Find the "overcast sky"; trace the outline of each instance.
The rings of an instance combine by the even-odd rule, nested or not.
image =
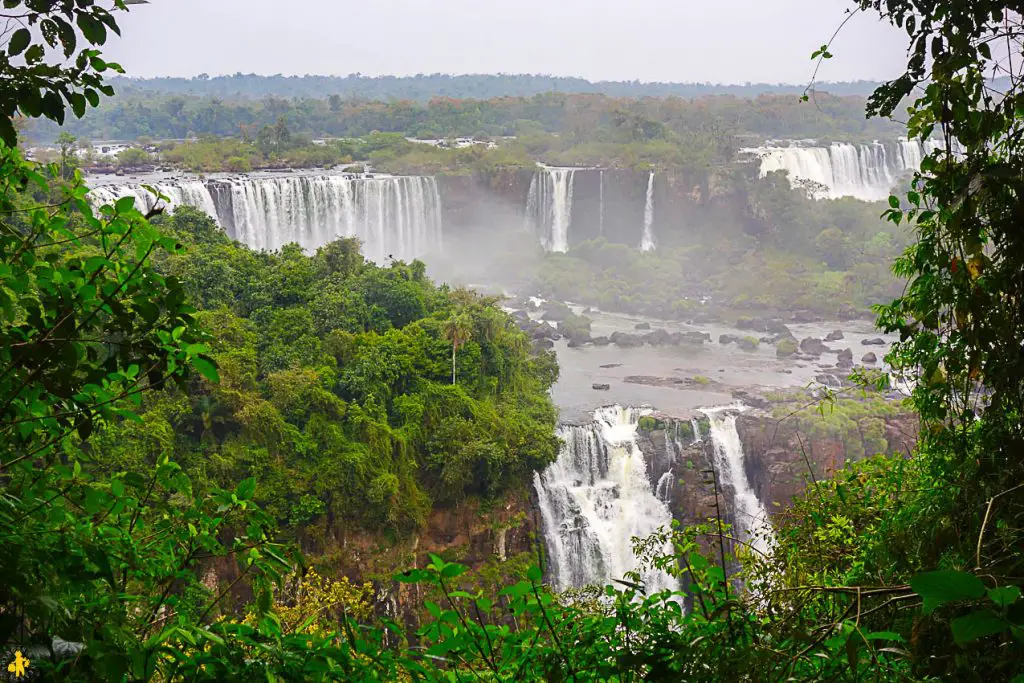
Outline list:
[[[129,15],[119,18],[124,37],[109,44],[105,50],[135,76],[243,73],[406,75],[421,73],[543,73],[592,79],[728,83],[763,82],[804,83],[813,71],[809,54],[831,36],[852,0],[486,0],[151,0],[151,4],[134,6]],[[835,44],[836,57],[821,71],[820,80],[880,79],[896,75],[904,57],[905,35],[870,15],[860,15],[848,24]]]

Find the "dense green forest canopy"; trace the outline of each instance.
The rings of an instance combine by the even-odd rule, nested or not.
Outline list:
[[[766,95],[749,98],[726,95],[699,97],[615,97],[603,94],[577,94],[549,92],[526,96],[505,96],[482,99],[433,96],[425,102],[408,99],[390,101],[317,95],[291,98],[272,96],[254,100],[192,94],[134,93],[129,91],[103,102],[89,117],[67,122],[65,131],[94,140],[133,140],[140,137],[175,139],[204,135],[245,136],[284,118],[295,132],[314,137],[355,137],[378,131],[430,139],[465,136],[510,136],[541,132],[577,137],[594,128],[628,119],[681,134],[711,134],[718,131],[762,141],[766,138],[813,138],[863,140],[892,139],[901,133],[898,125],[884,119],[865,119],[863,97],[818,94],[812,106],[803,105],[798,94]],[[55,126],[38,124],[28,132],[43,141],[55,139],[60,129]]]
[[[461,565],[433,556],[375,587],[422,599],[423,618],[411,629],[368,608],[375,589],[307,572],[278,523],[296,528],[329,513],[397,534],[415,525],[426,502],[497,493],[551,457],[550,406],[543,393],[556,374],[549,357],[533,356],[491,301],[429,283],[422,264],[366,265],[351,242],[339,241],[310,256],[289,245],[277,253],[253,253],[228,241],[204,218],[188,210],[170,220],[141,213],[130,198],[93,211],[80,175],[66,166],[27,164],[14,146],[0,143],[0,540],[0,636],[14,676],[20,665],[43,680],[662,681],[1021,681],[1024,676],[1024,460],[1024,246],[1020,229],[1024,191],[1024,27],[1020,4],[1002,1],[859,0],[857,10],[881,13],[912,40],[905,74],[877,89],[867,104],[870,113],[889,117],[909,95],[908,135],[942,140],[903,196],[890,198],[887,220],[912,226],[915,238],[894,268],[909,284],[879,315],[879,326],[901,336],[888,359],[894,376],[860,376],[865,392],[886,391],[894,379],[909,379],[922,428],[913,452],[871,457],[816,480],[779,521],[776,545],[766,556],[724,549],[729,529],[721,520],[665,529],[634,544],[638,557],[680,579],[680,590],[650,594],[639,575],[572,600],[550,592],[537,565],[499,591],[484,591]],[[95,50],[117,28],[113,16],[90,1],[7,0],[5,9],[38,30],[19,29],[6,36],[0,66],[3,113],[60,120],[97,103],[106,66]],[[316,489],[319,476],[354,477],[353,501],[331,501]],[[1010,70],[1009,90],[992,91],[986,73]],[[47,64],[47,49],[61,50],[73,69]],[[286,493],[281,500],[260,491],[260,477]],[[1012,65],[991,46],[1012,51]]]
[[[795,95],[803,93],[805,85],[750,83],[739,85],[626,81],[589,81],[585,79],[537,74],[420,74],[413,76],[366,76],[359,74],[344,76],[295,76],[244,74],[212,76],[204,74],[191,78],[160,77],[154,78],[111,78],[111,84],[121,94],[146,93],[200,95],[209,97],[258,99],[270,96],[290,98],[320,98],[332,95],[353,99],[427,101],[436,97],[464,99],[488,99],[502,97],[525,97],[549,92],[605,94],[614,97],[698,97],[708,95],[732,95],[746,98],[768,93]],[[819,83],[816,90],[833,94],[867,96],[878,86],[874,81]]]

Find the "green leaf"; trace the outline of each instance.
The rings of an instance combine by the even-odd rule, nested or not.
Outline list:
[[[191,358],[191,365],[206,379],[212,383],[217,384],[220,382],[219,376],[216,365],[211,361],[199,356]]]
[[[251,500],[256,490],[257,483],[255,478],[251,477],[240,482],[236,487],[235,494],[239,500]]]
[[[951,626],[955,641],[961,646],[987,636],[1000,633],[1009,628],[1010,625],[997,615],[992,612],[979,610],[953,620]]]
[[[542,579],[542,573],[539,567],[535,566],[528,567],[527,573],[527,577],[531,582],[535,583],[539,583]]]
[[[888,201],[890,206],[894,209],[900,209],[900,202],[899,198],[894,195],[890,195]]]
[[[8,53],[12,56],[20,54],[28,47],[31,41],[31,33],[27,28],[22,28],[15,31],[10,40],[8,46]]]
[[[1001,607],[1007,607],[1015,603],[1021,596],[1021,589],[1016,586],[1010,585],[1004,587],[989,589],[987,593],[989,598],[997,605]]]
[[[135,197],[131,196],[127,196],[118,199],[115,204],[115,211],[119,214],[126,213],[134,208]]]
[[[949,602],[968,599],[977,599],[985,596],[985,586],[979,578],[971,573],[945,570],[920,574],[913,577],[910,581],[911,588],[924,599],[924,614],[930,614],[936,607]]]

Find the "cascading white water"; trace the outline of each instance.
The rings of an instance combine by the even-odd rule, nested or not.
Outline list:
[[[414,176],[363,178],[332,175],[263,179],[249,178],[228,181],[231,199],[231,228],[236,238],[256,249],[277,249],[291,241],[311,250],[340,237],[354,236],[363,241],[363,254],[379,263],[390,257],[408,260],[432,251],[439,251],[441,246],[441,200],[436,180],[431,177]]]
[[[541,512],[552,580],[558,589],[605,584],[639,568],[632,550],[631,538],[648,536],[659,528],[671,524],[672,516],[665,499],[671,491],[671,475],[653,487],[648,477],[645,461],[636,439],[637,422],[648,410],[613,406],[596,410],[593,422],[586,425],[560,427],[558,434],[564,442],[556,461],[542,473],[535,474],[535,487]],[[648,592],[677,588],[677,581],[663,572],[655,570],[641,574]]]
[[[555,252],[567,252],[569,245],[568,240],[572,217],[574,182],[576,169],[568,168],[546,168],[536,172],[532,179],[528,194],[526,214],[527,227],[537,234],[545,250]]]
[[[655,173],[651,172],[648,179],[645,204],[643,230],[639,249],[645,252],[653,250],[656,248],[653,232],[654,208],[654,191]]]
[[[363,254],[381,264],[390,257],[407,260],[442,250],[441,200],[438,186],[434,177],[410,176],[366,178],[340,175],[281,177],[245,177],[203,182],[195,181],[160,184],[156,188],[171,198],[170,210],[180,205],[194,206],[212,216],[233,237],[255,249],[274,250],[294,241],[309,251],[340,237],[354,236],[363,241]],[[154,198],[138,185],[97,187],[90,195],[95,202],[111,202],[122,196],[136,196],[140,206],[151,207]]]
[[[155,195],[139,184],[101,186],[90,190],[89,200],[96,205],[111,204],[124,197],[130,196],[136,198],[135,207],[145,214],[160,204],[169,212],[173,213],[174,209],[182,205],[194,207],[217,219],[217,210],[212,196],[206,185],[200,181],[183,181],[174,183],[157,183],[150,186],[168,198],[167,202],[158,200]]]
[[[743,405],[700,409],[709,419],[716,469],[722,487],[731,490],[733,503],[734,531],[739,539],[760,553],[767,554],[774,544],[774,535],[767,510],[751,487],[745,471],[742,445],[736,426],[737,415],[744,410]]]
[[[703,439],[701,431],[699,421],[695,418],[691,418],[691,427],[693,434],[693,438],[692,443],[695,444],[701,442]]]
[[[849,196],[868,201],[884,200],[902,175],[919,169],[922,158],[936,148],[937,143],[930,141],[923,144],[919,141],[902,139],[896,145],[877,142],[855,146],[847,143],[834,143],[827,147],[794,145],[785,147],[771,146],[748,150],[761,158],[760,173],[762,177],[773,171],[785,170],[791,179],[808,182],[823,189],[815,194],[820,198],[834,198]]]

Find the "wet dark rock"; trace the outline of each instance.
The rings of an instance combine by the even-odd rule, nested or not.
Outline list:
[[[737,390],[732,392],[732,396],[746,405],[758,409],[771,409],[771,403],[762,397],[751,393],[745,390]]]
[[[819,321],[820,317],[808,311],[796,311],[791,316],[791,321],[798,323],[813,323]]]
[[[737,343],[743,338],[737,335],[729,334],[722,334],[719,338],[719,343],[723,345],[727,345],[733,343]]]
[[[844,335],[842,331],[837,329],[828,334],[825,338],[825,341],[836,341],[844,339]]]
[[[613,364],[608,364],[600,365],[599,367],[603,369],[609,369],[613,368],[622,367],[622,363],[611,363]]]
[[[805,353],[815,355],[820,355],[829,351],[829,349],[820,339],[809,337],[804,339],[800,343],[800,350]]]
[[[853,352],[851,348],[847,348],[840,351],[837,356],[837,362],[841,363],[846,362],[852,363],[853,359]]]
[[[710,334],[705,332],[687,331],[688,332],[675,333],[674,338],[676,344],[680,343],[687,344],[701,345],[706,342],[710,342],[712,338]]]
[[[606,336],[599,336],[594,338],[590,341],[596,346],[606,346],[610,344],[611,340]]]
[[[798,345],[792,338],[786,338],[781,340],[777,343],[776,352],[777,357],[782,358],[794,356],[798,350]]]
[[[557,302],[546,302],[544,305],[544,311],[542,315],[542,319],[558,322],[566,320],[572,312],[570,308],[563,303]]]
[[[567,343],[568,348],[579,348],[590,342],[589,338],[574,337],[569,339],[568,344]]]
[[[756,338],[750,337],[743,337],[738,340],[737,343],[740,349],[746,351],[755,351],[758,347],[758,342]]]
[[[620,332],[614,332],[609,338],[612,343],[624,348],[635,348],[643,345],[644,341],[643,337],[636,335]]]
[[[659,346],[669,344],[672,340],[672,335],[662,328],[651,332],[644,336],[644,341],[652,345]]]
[[[545,338],[535,339],[534,344],[537,348],[546,349],[551,349],[555,346],[552,340]]]
[[[634,329],[638,331],[644,331],[651,330],[651,326],[650,323],[644,322],[643,323],[639,323],[635,325]]]
[[[862,357],[861,362],[868,364],[873,364],[877,363],[877,358],[876,354],[872,352],[869,352]]]
[[[601,391],[606,391],[610,390],[610,384],[604,383],[593,383],[591,389]]]
[[[862,340],[861,344],[867,346],[875,345],[876,346],[885,346],[885,340],[881,338],[874,338]]]

